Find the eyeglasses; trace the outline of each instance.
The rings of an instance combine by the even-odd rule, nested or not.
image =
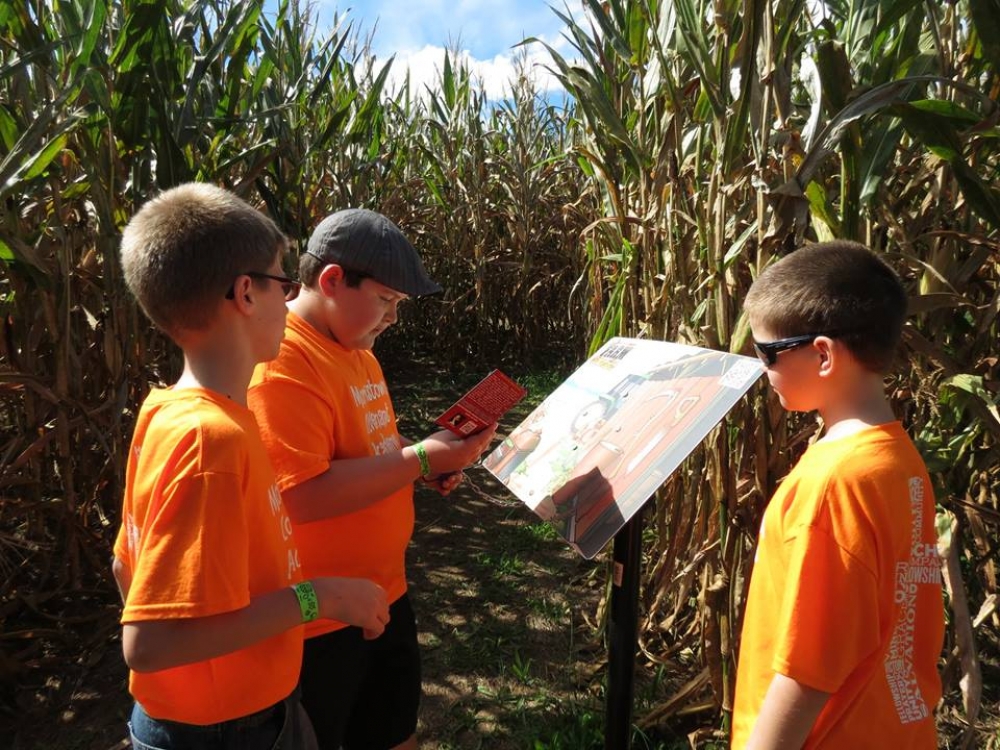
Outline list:
[[[298,296],[301,286],[301,282],[292,279],[284,276],[273,275],[259,272],[250,271],[239,274],[256,279],[267,279],[279,282],[286,301],[290,301],[294,299]],[[226,299],[233,299],[235,294],[234,287],[230,287],[226,295]]]
[[[770,342],[763,342],[753,341],[754,350],[760,359],[767,365],[773,367],[777,361],[777,357],[781,352],[805,346],[812,343],[815,339],[821,336],[834,337],[843,335],[843,332],[835,331],[830,332],[799,335]]]

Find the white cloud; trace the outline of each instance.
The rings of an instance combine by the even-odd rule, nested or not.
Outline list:
[[[496,99],[506,96],[516,71],[515,56],[525,53],[527,61],[526,69],[535,79],[539,92],[558,92],[563,88],[547,69],[552,61],[543,45],[531,44],[519,49],[514,46],[527,37],[541,38],[562,54],[571,56],[568,42],[562,38],[563,23],[544,0],[407,0],[403,6],[396,0],[355,0],[353,7],[339,1],[320,0],[317,7],[320,25],[330,22],[337,7],[366,34],[375,29],[372,47],[380,63],[395,55],[388,88],[398,91],[409,69],[412,91],[416,94],[424,93],[426,84],[434,87],[439,78],[446,49],[459,48],[461,58],[475,77],[481,80],[489,98]],[[583,20],[583,0],[569,0],[569,14]],[[566,8],[562,0],[553,0],[552,5],[565,14]]]
[[[426,87],[437,88],[444,62],[446,50],[442,46],[427,45],[416,52],[398,54],[389,73],[389,90],[399,90],[403,84],[408,70],[410,75],[411,91],[418,93],[424,92]],[[489,59],[477,59],[467,50],[462,50],[459,54],[461,62],[468,66],[473,77],[482,81],[483,87],[489,99],[499,99],[509,95],[511,82],[515,79],[517,71],[514,52],[496,55]],[[561,91],[563,86],[552,76],[547,67],[551,67],[551,61],[547,51],[539,45],[531,45],[526,49],[525,71],[533,78],[539,93]]]

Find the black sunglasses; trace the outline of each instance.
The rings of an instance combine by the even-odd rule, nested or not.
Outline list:
[[[256,279],[267,279],[279,282],[286,301],[291,301],[297,297],[301,287],[301,283],[288,277],[273,275],[259,272],[250,271],[240,274]],[[230,288],[226,295],[226,299],[233,299],[235,294],[234,286]]]
[[[842,335],[844,333],[835,331],[834,332],[816,333],[799,335],[769,342],[763,342],[753,341],[754,350],[760,359],[768,366],[775,366],[779,353],[811,344],[815,339],[821,336],[834,337]]]

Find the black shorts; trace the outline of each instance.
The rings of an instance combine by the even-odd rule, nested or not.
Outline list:
[[[306,640],[301,674],[302,702],[315,729],[321,750],[387,750],[403,742],[415,733],[421,689],[421,669],[415,618],[408,596],[404,595],[390,606],[390,621],[382,635],[374,640],[365,640],[361,628],[349,627]]]

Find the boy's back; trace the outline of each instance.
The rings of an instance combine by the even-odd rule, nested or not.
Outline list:
[[[127,468],[123,522],[114,553],[126,565],[131,583],[122,621],[206,617],[245,608],[251,598],[301,581],[296,551],[265,452],[250,410],[206,389],[153,390],[140,409]],[[292,628],[238,651],[170,669],[130,675],[130,691],[150,715],[191,724],[211,724],[257,712],[289,696],[297,683],[302,650],[302,633]]]
[[[923,461],[898,422],[812,445],[779,488],[765,512],[744,623],[733,733],[733,747],[742,747],[750,733],[775,671],[832,695],[810,732],[808,747],[850,748],[879,747],[933,747],[936,741],[933,711],[941,692],[936,663],[943,631],[940,571],[935,545],[933,494]]]
[[[296,695],[303,646],[301,624],[322,617],[352,622],[372,636],[381,632],[389,614],[383,591],[371,581],[327,578],[303,581],[290,523],[253,417],[246,405],[246,390],[255,364],[275,356],[283,334],[287,301],[297,295],[298,283],[281,274],[281,255],[288,242],[274,223],[236,196],[212,185],[193,183],[170,189],[142,206],[123,231],[121,253],[126,282],[145,312],[183,350],[184,368],[175,386],[151,392],[140,411],[128,461],[122,527],[116,541],[113,571],[124,600],[122,643],[135,701],[128,726],[135,749],[158,748],[279,748],[307,750],[313,734]]]

